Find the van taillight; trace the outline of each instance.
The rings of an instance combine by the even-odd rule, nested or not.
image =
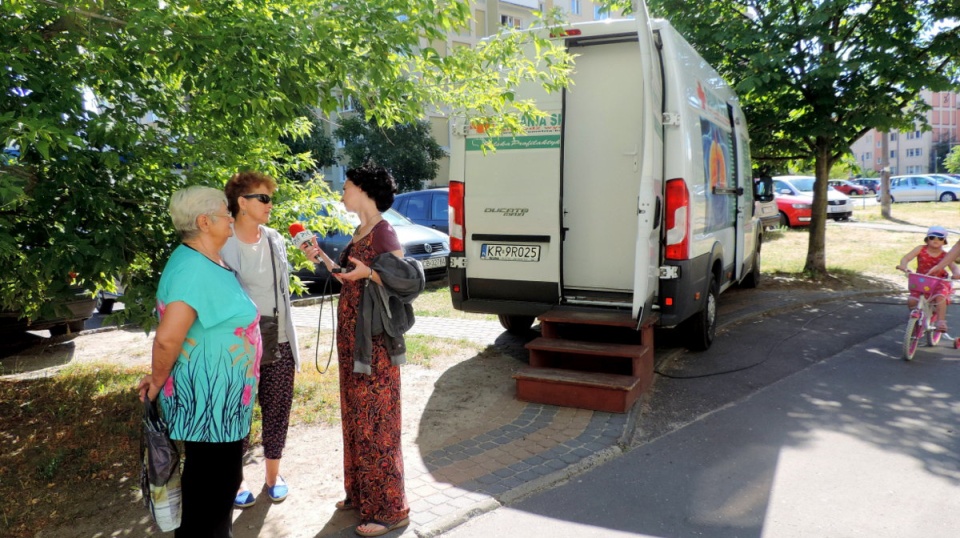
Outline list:
[[[666,241],[665,258],[673,260],[685,260],[689,258],[690,231],[690,219],[689,192],[683,178],[669,180],[666,184],[665,218],[666,222]]]
[[[465,231],[464,206],[464,183],[457,181],[451,181],[448,186],[449,190],[449,213],[448,218],[450,243],[451,253],[462,253],[466,250],[464,245]]]

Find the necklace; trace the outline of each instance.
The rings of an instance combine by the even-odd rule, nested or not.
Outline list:
[[[360,238],[368,234],[382,219],[382,216],[366,224],[362,224],[357,230],[354,235],[355,238]]]

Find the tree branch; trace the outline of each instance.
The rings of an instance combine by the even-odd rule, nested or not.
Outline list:
[[[120,25],[127,25],[125,21],[93,12],[74,7],[69,7],[53,0],[37,0],[41,3],[60,9],[72,12],[85,17],[93,19],[98,19]]]

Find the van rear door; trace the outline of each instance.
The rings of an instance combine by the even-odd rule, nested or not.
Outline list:
[[[563,244],[563,294],[567,303],[602,302],[624,293],[628,305],[633,293],[637,234],[637,211],[640,183],[642,80],[636,34],[570,40],[570,51],[577,54],[574,83],[565,90],[563,142],[562,210]]]

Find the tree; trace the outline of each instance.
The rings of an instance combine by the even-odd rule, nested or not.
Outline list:
[[[423,181],[434,179],[439,169],[438,160],[447,154],[432,137],[429,122],[421,120],[387,126],[380,126],[375,118],[367,119],[364,112],[361,108],[356,115],[341,119],[340,124],[333,135],[344,142],[343,151],[352,167],[359,166],[370,159],[391,171],[397,182],[399,191],[403,192],[422,189]]]
[[[944,160],[944,166],[947,171],[951,173],[960,173],[960,144],[952,148]]]
[[[521,115],[538,114],[533,104],[513,100],[513,90],[521,83],[538,83],[554,91],[567,82],[569,54],[534,36],[513,32],[472,49],[458,48],[446,57],[420,44],[444,37],[448,31],[467,27],[471,13],[467,2],[420,0],[212,0],[189,2],[10,0],[0,14],[0,63],[4,87],[0,97],[0,132],[4,146],[19,149],[20,157],[0,164],[0,309],[18,309],[33,317],[48,299],[67,293],[68,275],[77,275],[73,283],[91,289],[111,286],[115,275],[124,277],[127,309],[121,315],[151,327],[156,281],[171,250],[177,242],[165,207],[172,191],[192,183],[220,187],[237,169],[261,169],[277,178],[310,165],[307,158],[292,158],[283,138],[307,136],[312,122],[299,111],[312,106],[329,115],[344,98],[356,101],[381,125],[409,122],[436,107],[484,118],[503,128],[518,129]],[[310,212],[323,192],[322,182],[299,183],[282,180],[273,217],[280,227]],[[536,38],[540,59],[530,62],[520,54],[522,46]]]
[[[320,169],[337,164],[334,142],[325,132],[322,125],[324,119],[315,113],[313,109],[309,107],[301,112],[302,116],[310,119],[312,124],[308,133],[300,136],[289,135],[281,137],[281,142],[287,146],[291,155],[291,160],[298,165],[287,173],[288,178],[302,182],[308,181],[317,176]]]
[[[946,171],[945,162],[948,155],[958,143],[955,137],[949,136],[944,136],[932,143],[929,156],[930,161],[929,168],[931,173],[938,173]]]
[[[960,18],[960,6],[956,2],[836,0],[822,3],[803,0],[710,0],[691,10],[686,0],[650,0],[650,7],[667,18],[736,89],[748,119],[754,158],[772,163],[792,159],[811,159],[814,163],[816,179],[809,243],[804,270],[820,276],[826,273],[825,249],[826,181],[833,163],[861,136],[874,127],[882,131],[925,123],[925,104],[917,98],[921,88],[937,91],[957,89],[960,27],[940,22]]]

